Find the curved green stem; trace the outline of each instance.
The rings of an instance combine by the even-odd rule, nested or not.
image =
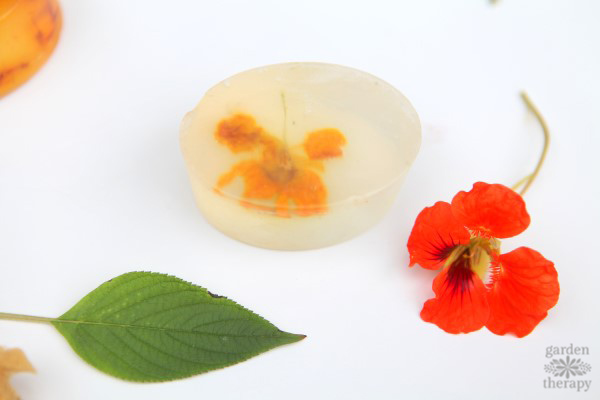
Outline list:
[[[515,191],[526,182],[530,179],[531,179],[532,174],[528,175],[523,178],[511,187],[511,189]]]
[[[40,323],[49,323],[55,320],[54,318],[50,318],[34,316],[6,313],[0,313],[0,320],[7,320],[20,321]]]
[[[550,139],[549,129],[545,120],[537,108],[533,103],[527,94],[523,91],[520,95],[530,111],[534,114],[542,128],[544,137],[544,144],[542,152],[535,169],[532,173],[524,178],[513,186],[513,190],[524,184],[523,188],[520,190],[520,194],[524,195],[531,185],[539,173],[547,155]]]

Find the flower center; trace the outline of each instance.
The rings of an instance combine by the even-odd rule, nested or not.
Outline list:
[[[262,167],[266,174],[272,181],[282,185],[287,183],[293,179],[297,171],[290,153],[287,148],[281,146],[276,148],[266,148],[263,154],[263,163]]]
[[[492,259],[490,254],[487,249],[480,245],[477,245],[472,248],[471,253],[471,267],[472,271],[478,275],[481,280],[485,282],[489,266]]]
[[[499,247],[500,243],[498,240],[479,237],[472,237],[469,244],[456,246],[452,251],[446,262],[445,266],[450,266],[449,275],[455,280],[465,280],[470,279],[472,273],[475,273],[485,284],[489,277],[488,271],[493,259],[493,255],[499,252]],[[461,288],[464,282],[460,282]]]

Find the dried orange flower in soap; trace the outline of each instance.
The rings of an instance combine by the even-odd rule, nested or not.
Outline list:
[[[0,97],[15,89],[26,81],[41,67],[51,54],[57,43],[62,23],[60,9],[56,0],[0,0]]]
[[[0,346],[0,400],[19,400],[18,396],[10,384],[9,380],[12,374],[20,372],[34,372],[35,370],[26,357],[22,350],[18,349],[5,349]]]
[[[301,216],[310,216],[327,212],[327,190],[319,174],[325,170],[322,160],[342,156],[341,147],[347,143],[344,136],[338,129],[328,128],[308,133],[301,149],[288,146],[286,142],[268,133],[258,125],[252,116],[240,113],[220,121],[215,132],[215,137],[218,142],[225,145],[234,153],[259,149],[261,154],[255,159],[244,160],[236,164],[226,173],[220,176],[215,189],[220,193],[224,187],[232,183],[237,177],[241,177],[244,183],[241,204],[246,207],[272,212],[281,217],[289,217],[293,214]],[[273,201],[273,205],[257,204],[251,200]]]

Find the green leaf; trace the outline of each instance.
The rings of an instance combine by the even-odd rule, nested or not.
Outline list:
[[[122,379],[141,382],[154,382],[178,379],[224,367],[243,361],[275,347],[301,340],[306,336],[283,332],[260,316],[228,299],[211,293],[205,289],[168,275],[146,272],[132,272],[120,276],[105,283],[90,293],[65,314],[51,322],[68,341],[75,351],[88,363],[106,373]]]

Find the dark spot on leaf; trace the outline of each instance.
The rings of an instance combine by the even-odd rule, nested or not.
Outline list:
[[[207,290],[207,292],[211,297],[216,298],[224,298],[224,296],[221,296],[213,293]]]

